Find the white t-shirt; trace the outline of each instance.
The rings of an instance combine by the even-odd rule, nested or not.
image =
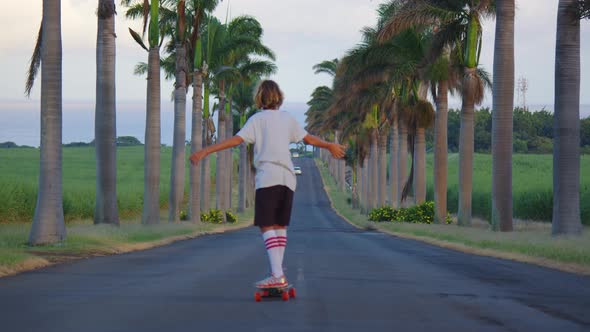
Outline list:
[[[296,177],[293,164],[291,160],[289,145],[303,140],[307,133],[295,119],[287,112],[276,110],[263,110],[250,118],[243,127],[236,135],[241,137],[246,143],[254,144],[254,165],[257,171],[256,173],[255,184],[256,189],[279,185],[283,185],[295,191],[296,187]]]

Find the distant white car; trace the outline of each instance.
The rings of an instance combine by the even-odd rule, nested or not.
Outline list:
[[[302,175],[302,172],[301,167],[297,166],[295,166],[294,169],[296,175]]]

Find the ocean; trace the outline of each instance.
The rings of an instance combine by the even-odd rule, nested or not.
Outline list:
[[[0,142],[12,141],[19,145],[40,146],[40,129],[39,100],[19,100],[17,101],[0,101]],[[94,137],[94,101],[63,101],[63,143],[77,142],[90,142]],[[144,142],[145,120],[145,101],[123,101],[117,103],[117,136],[136,136],[140,141]],[[161,116],[161,144],[171,145],[173,132],[173,103],[168,101],[162,103]],[[307,107],[306,103],[286,102],[281,109],[289,112],[304,126]],[[528,106],[531,111],[544,109],[553,112],[553,104],[538,104]],[[580,106],[580,113],[582,118],[590,116],[590,104]],[[191,106],[189,97],[187,108],[187,140],[190,135],[190,116]]]

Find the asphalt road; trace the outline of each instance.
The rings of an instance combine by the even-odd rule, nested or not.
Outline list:
[[[590,278],[514,262],[465,254],[374,232],[357,230],[341,219],[331,210],[317,170],[310,159],[298,159],[304,174],[299,177],[285,262],[288,277],[297,289],[297,298],[288,302],[272,301],[255,302],[253,283],[267,274],[267,258],[259,232],[254,227],[224,234],[206,236],[146,251],[74,262],[6,278],[0,279],[0,331],[84,331],[435,331],[590,331]]]

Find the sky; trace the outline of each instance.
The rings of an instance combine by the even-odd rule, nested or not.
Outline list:
[[[265,32],[263,40],[277,55],[278,72],[270,78],[277,81],[285,93],[286,101],[301,113],[315,86],[332,84],[326,74],[314,75],[312,66],[322,61],[340,57],[361,40],[360,30],[365,26],[375,25],[376,9],[382,0],[224,0],[214,14],[224,20],[229,4],[231,17],[245,14],[255,16],[261,23]],[[525,77],[529,83],[527,98],[529,104],[546,106],[552,110],[554,89],[554,58],[557,0],[517,0],[516,33],[516,77]],[[0,16],[0,31],[11,31],[0,36],[0,112],[13,112],[17,107],[39,110],[40,80],[36,83],[30,99],[25,98],[24,91],[26,72],[41,20],[42,0],[5,1]],[[64,108],[80,104],[92,111],[95,91],[96,0],[62,0],[63,84],[63,96]],[[141,21],[130,21],[124,18],[124,7],[117,6],[118,14],[116,19],[117,43],[117,97],[120,102],[141,109],[146,95],[146,78],[133,75],[133,68],[140,61],[147,62],[147,53],[133,41],[127,29],[141,30]],[[590,21],[582,21],[581,70],[581,104],[590,104]],[[481,63],[490,73],[493,69],[494,21],[485,21]],[[162,80],[162,112],[172,109],[171,97],[173,82]],[[483,104],[491,104],[490,93]],[[459,104],[458,99],[452,99],[451,103]],[[123,106],[121,110],[133,107]]]

